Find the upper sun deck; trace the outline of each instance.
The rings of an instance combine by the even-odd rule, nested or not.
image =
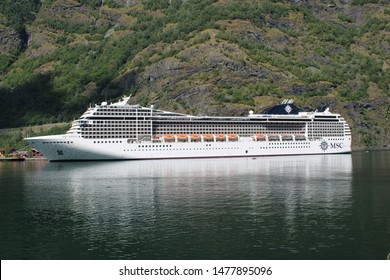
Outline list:
[[[100,105],[96,105],[87,109],[85,113],[78,120],[84,120],[122,118],[128,118],[141,117],[156,120],[180,120],[217,121],[296,121],[329,120],[338,121],[342,119],[339,114],[333,114],[327,109],[322,112],[315,111],[305,112],[296,107],[291,100],[286,100],[282,102],[282,104],[274,106],[260,113],[256,114],[251,110],[247,116],[198,116],[155,109],[153,106],[149,107],[145,107],[138,105],[132,105],[128,104],[130,96],[123,98],[117,102],[109,104],[103,101]]]

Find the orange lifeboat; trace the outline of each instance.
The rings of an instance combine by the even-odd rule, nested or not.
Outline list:
[[[236,134],[229,134],[228,137],[229,141],[238,141],[238,135]]]
[[[188,139],[187,135],[185,134],[178,134],[177,137],[179,141],[187,141]]]
[[[265,135],[263,134],[256,134],[255,137],[256,141],[265,141],[266,139]]]
[[[190,137],[191,141],[195,142],[196,141],[200,141],[201,140],[201,136],[198,134],[191,134]]]
[[[216,136],[216,140],[219,141],[225,141],[226,139],[225,134],[217,134]]]
[[[175,141],[175,136],[172,134],[168,134],[164,135],[164,140],[167,142],[171,142]]]
[[[203,137],[204,141],[208,141],[209,142],[214,140],[214,138],[212,134],[207,134],[203,135]]]

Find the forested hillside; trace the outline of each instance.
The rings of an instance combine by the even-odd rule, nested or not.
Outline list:
[[[0,128],[68,121],[80,115],[90,103],[115,100],[120,96],[132,94],[132,102],[163,109],[194,114],[221,115],[246,115],[249,110],[259,111],[286,98],[293,99],[298,106],[307,109],[323,109],[330,106],[331,111],[343,114],[352,127],[354,148],[384,148],[390,145],[390,6],[386,0],[241,0],[63,0],[0,0]]]

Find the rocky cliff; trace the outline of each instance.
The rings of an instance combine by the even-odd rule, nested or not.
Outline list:
[[[294,99],[298,106],[308,109],[323,109],[327,107],[344,115],[352,127],[354,148],[382,148],[390,146],[390,32],[390,8],[385,0],[271,0],[257,1],[209,0],[167,1],[139,0],[47,0],[38,1],[20,29],[13,26],[10,14],[0,9],[0,107],[0,126],[5,127],[68,120],[79,115],[89,103],[100,102],[105,99],[112,100],[123,94],[133,94],[132,102],[193,114],[222,115],[245,115],[250,110],[259,111],[286,98]]]

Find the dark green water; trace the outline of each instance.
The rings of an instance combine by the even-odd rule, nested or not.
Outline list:
[[[134,161],[118,162],[81,162],[59,163],[37,162],[0,162],[0,259],[356,259],[385,259],[390,250],[390,152],[365,152],[347,155],[308,156],[235,159]]]

